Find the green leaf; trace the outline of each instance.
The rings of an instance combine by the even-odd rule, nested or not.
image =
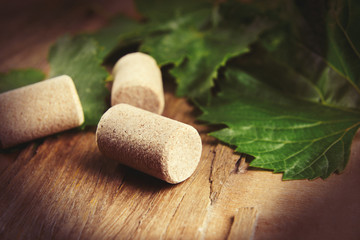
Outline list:
[[[196,37],[191,44],[187,45],[190,50],[181,64],[177,66],[170,71],[175,77],[178,83],[177,94],[180,96],[186,96],[193,99],[200,98],[209,93],[212,86],[214,85],[213,80],[217,77],[218,69],[222,66],[232,57],[240,55],[247,52],[249,43],[255,40],[256,35],[252,36],[244,31],[235,31],[223,28],[203,33],[193,33]]]
[[[329,14],[328,26],[329,40],[329,49],[327,59],[330,65],[338,72],[354,87],[359,94],[360,92],[360,30],[358,24],[360,20],[360,5],[359,1],[350,0],[346,1],[332,1],[332,5]]]
[[[271,169],[275,172],[284,172],[283,179],[301,179],[305,178],[312,179],[319,177],[326,178],[335,171],[343,171],[349,158],[351,142],[360,124],[360,112],[321,105],[308,101],[296,99],[283,93],[237,69],[228,69],[226,73],[226,81],[222,82],[220,86],[222,90],[218,96],[214,98],[210,106],[202,106],[203,115],[199,118],[212,124],[224,124],[228,127],[211,134],[217,138],[236,147],[236,151],[250,154],[256,158],[249,165],[256,167]]]
[[[147,34],[150,29],[146,28],[144,24],[141,24],[136,21],[124,16],[119,16],[113,20],[110,25],[107,26],[94,33],[90,34],[83,35],[92,38],[98,42],[101,51],[99,56],[102,60],[110,54],[113,51],[118,48],[120,48],[133,43],[138,42]]]
[[[101,66],[102,60],[101,58],[102,54],[101,50],[95,40],[82,36],[72,38],[67,36],[59,39],[51,48],[48,57],[51,69],[50,73],[50,77],[66,74],[72,78],[76,86],[84,112],[85,118],[85,125],[96,125],[104,112],[108,107],[105,101],[108,92],[105,86],[105,80],[108,75],[107,71]]]
[[[169,64],[174,64],[177,66],[192,52],[198,51],[199,39],[201,39],[203,34],[199,29],[202,26],[209,20],[211,12],[211,8],[206,8],[198,11],[193,14],[187,14],[165,23],[168,27],[164,27],[163,31],[153,33],[144,38],[139,50],[147,53],[153,56],[156,60],[159,66],[163,66]],[[155,29],[156,27],[151,23],[150,23]],[[193,24],[195,21],[196,25]]]
[[[148,53],[156,59],[160,66],[168,64],[175,64],[170,72],[176,79],[178,86],[176,92],[178,96],[186,96],[197,101],[207,102],[209,97],[210,91],[214,84],[214,79],[217,78],[219,68],[223,66],[231,58],[246,53],[250,44],[255,41],[260,33],[270,25],[263,20],[252,19],[251,23],[245,25],[241,23],[233,21],[233,18],[228,19],[221,15],[223,11],[213,7],[209,8],[199,9],[188,14],[181,15],[180,19],[188,19],[185,21],[178,21],[171,30],[145,39],[140,48],[140,50]],[[220,16],[218,20],[215,16]]]
[[[356,41],[360,37],[358,28],[353,28],[360,9],[353,1],[332,8],[329,16],[321,2],[306,1],[294,7],[294,11],[289,13],[287,21],[281,22],[262,36],[260,43],[253,46],[252,52],[237,59],[231,63],[249,74],[233,69],[228,70],[225,82],[220,82],[221,92],[212,102],[211,106],[201,106],[205,114],[200,118],[214,124],[225,124],[227,128],[211,134],[227,143],[235,146],[237,150],[255,156],[252,166],[274,170],[274,172],[284,172],[283,179],[326,178],[335,171],[343,171],[349,158],[351,142],[360,124],[360,98],[358,77],[360,73],[360,60],[356,46],[360,41]]]
[[[35,69],[18,69],[16,70],[12,70],[6,73],[0,73],[0,93],[31,84],[38,82],[45,79],[45,75],[42,71]]]
[[[319,102],[325,105],[349,108],[360,108],[360,95],[352,85],[340,74],[327,64],[323,57],[321,57],[312,51],[291,40],[287,40],[287,44],[292,44],[292,47],[281,45],[281,50],[269,53],[261,49],[253,49],[252,53],[241,58],[236,59],[236,65],[251,75],[266,83],[298,98],[309,100],[315,102]],[[280,51],[284,51],[291,56],[285,56]]]
[[[343,35],[334,36],[329,30],[332,25],[333,19],[329,17],[323,2],[311,1],[307,1],[298,7],[298,11],[289,13],[288,22],[282,22],[262,36],[261,44],[264,49],[255,49],[259,52],[247,58],[242,59],[240,64],[244,70],[260,79],[297,97],[328,105],[350,108],[360,108],[360,96],[357,85],[353,82],[330,62],[340,61],[346,69],[350,68],[353,75],[360,74],[360,59],[353,58],[354,52],[342,50],[343,55],[334,57],[333,48],[331,42],[345,40]]]

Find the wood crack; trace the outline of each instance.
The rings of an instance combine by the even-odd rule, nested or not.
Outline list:
[[[215,193],[213,184],[214,180],[214,172],[213,174],[214,169],[214,165],[216,154],[216,149],[212,150],[213,155],[210,168],[209,180],[210,186],[210,190],[209,194],[210,204],[211,205],[215,202],[216,198],[216,191]]]
[[[213,151],[213,156],[211,162],[209,179],[210,187],[209,200],[210,198],[211,205],[215,204],[219,196],[224,184],[226,183],[229,177],[233,173],[244,173],[246,169],[246,163],[244,155],[239,155],[235,153],[231,148],[227,146],[222,144],[218,144]]]
[[[258,217],[258,212],[256,208],[252,207],[242,207],[237,210],[237,212],[233,218],[233,220],[228,236],[225,238],[228,240],[251,240],[254,238]]]
[[[239,158],[235,164],[235,167],[231,173],[236,174],[242,174],[246,173],[249,166],[249,163],[247,161],[247,155],[243,153],[241,153]]]

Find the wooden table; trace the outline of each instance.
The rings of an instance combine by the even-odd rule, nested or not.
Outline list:
[[[178,185],[171,185],[104,158],[99,152],[95,143],[94,127],[81,132],[73,130],[23,145],[16,151],[0,151],[0,239],[194,239],[249,239],[254,235],[254,239],[360,239],[360,134],[356,136],[352,146],[351,161],[343,174],[331,176],[328,180],[302,181],[281,181],[281,175],[265,171],[247,170],[233,150],[207,135],[208,129],[197,122],[196,117],[199,113],[184,99],[173,97],[174,87],[172,83],[166,83],[166,107],[163,115],[193,125],[200,132],[203,143],[203,150],[200,164],[191,178]],[[102,26],[116,13],[122,12],[134,17],[138,16],[131,1],[76,1],[52,1],[37,0],[29,2],[2,1],[0,12],[0,72],[15,68],[36,67],[48,72],[49,68],[46,59],[48,48],[57,38],[67,33],[75,33],[94,30]]]

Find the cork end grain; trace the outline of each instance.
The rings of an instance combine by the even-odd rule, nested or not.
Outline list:
[[[0,140],[4,149],[22,143],[63,131],[80,126],[84,121],[84,117],[82,107],[74,83],[70,77],[64,75],[16,89],[0,94],[0,118],[2,123],[0,127]]]
[[[162,114],[164,107],[164,102],[161,101],[156,93],[150,88],[146,86],[125,86],[117,90],[112,96],[111,101],[111,105],[113,106],[121,103],[125,103],[157,114]]]
[[[96,133],[96,140],[99,150],[107,157],[138,170],[173,184],[181,182],[185,180],[193,174],[200,160],[202,146],[200,137],[196,129],[191,126],[159,115],[127,104],[119,104],[110,108],[102,117],[98,125]]]
[[[189,125],[181,124],[182,126],[177,129],[177,131],[173,131],[169,138],[168,142],[165,146],[164,157],[165,162],[166,160],[166,168],[165,172],[166,177],[166,181],[174,184],[179,183],[189,178],[193,173],[196,169],[199,163],[201,157],[202,147],[202,142],[200,137],[196,129]]]
[[[113,69],[114,80],[111,92],[111,102],[112,106],[121,103],[125,103],[159,114],[163,112],[165,103],[161,72],[159,67],[156,62],[155,59],[148,55],[140,52],[134,52],[136,53],[131,53],[124,56],[118,60]]]

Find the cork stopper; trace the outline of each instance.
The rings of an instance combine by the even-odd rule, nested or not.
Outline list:
[[[111,93],[111,105],[113,106],[120,103],[125,103],[150,111],[158,114],[162,114],[164,107],[164,95],[161,72],[154,58],[146,54],[139,52],[131,53],[124,56],[118,60],[113,69],[114,80]]]
[[[202,144],[201,139],[196,129],[191,126],[127,104],[119,104],[110,108],[101,118],[96,131],[96,139],[99,150],[107,157],[128,166],[173,184],[181,182],[190,177],[195,170],[200,160],[202,148]]]
[[[81,103],[74,84],[72,80],[69,76],[64,75],[9,91],[0,94],[0,147],[7,148],[22,143],[66,130],[80,126],[84,121],[84,117]]]

